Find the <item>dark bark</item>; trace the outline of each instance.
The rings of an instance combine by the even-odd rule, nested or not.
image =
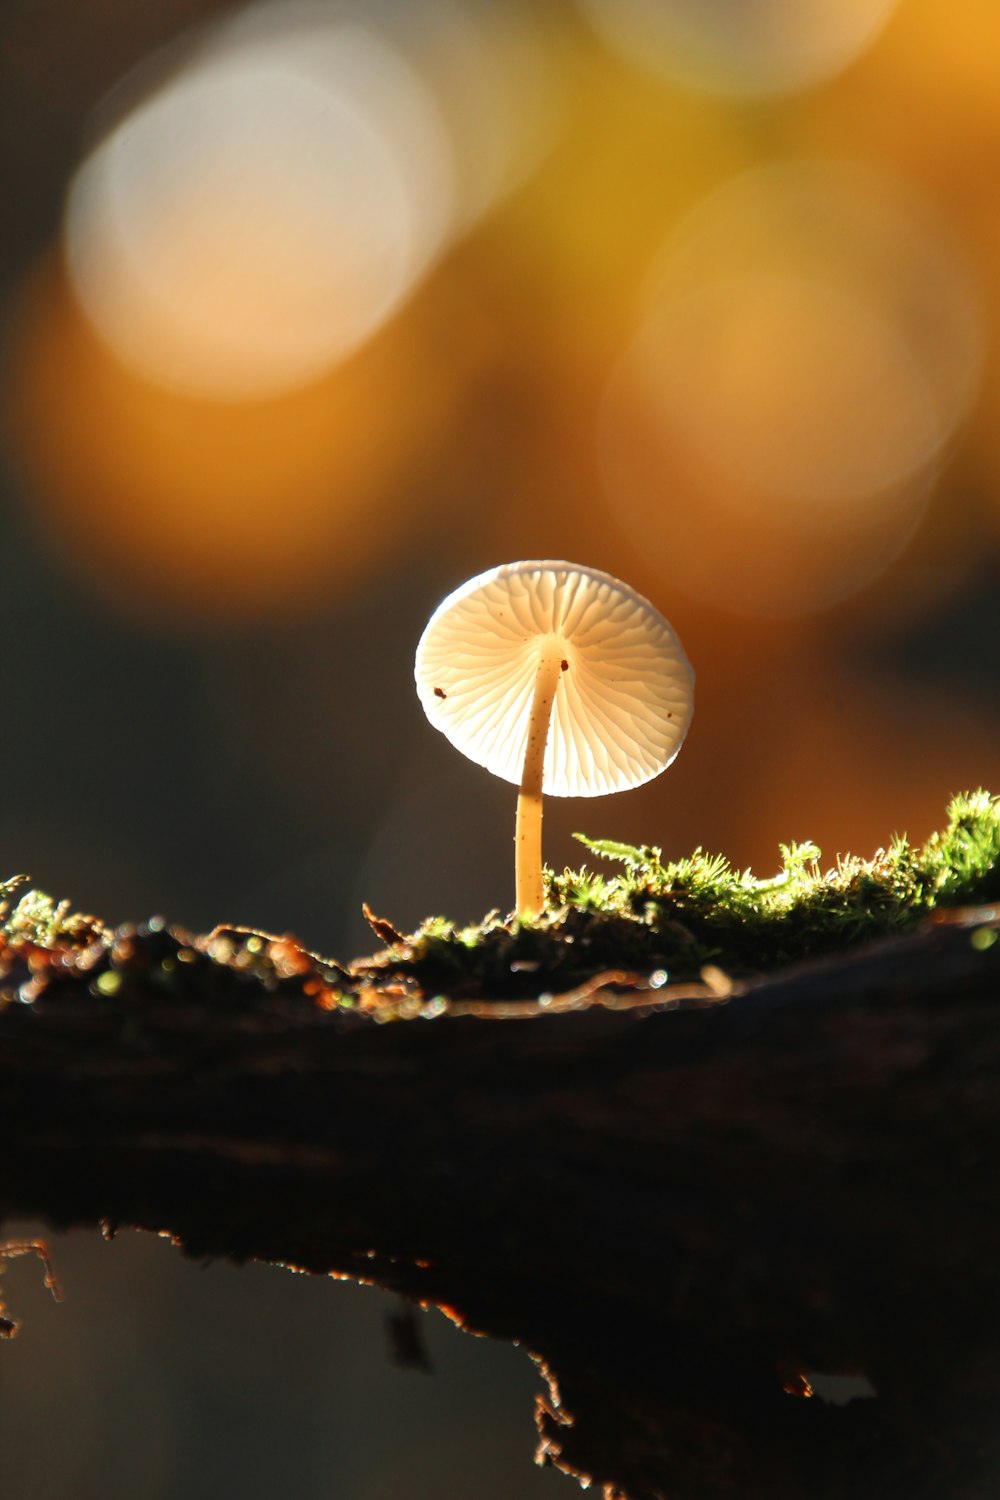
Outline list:
[[[956,913],[910,936],[775,976],[722,1001],[680,1004],[670,990],[629,995],[608,1009],[611,988],[568,1009],[526,1005],[527,1015],[444,1014],[380,1024],[362,1010],[376,993],[357,985],[354,1009],[332,1008],[311,967],[283,978],[215,962],[172,933],[139,934],[119,948],[118,987],[97,985],[110,960],[99,944],[61,965],[8,953],[7,1003],[0,1007],[0,1216],[37,1215],[55,1227],[108,1222],[169,1231],[190,1254],[259,1258],[359,1276],[447,1309],[476,1330],[524,1343],[553,1376],[552,1402],[539,1405],[540,1430],[551,1458],[634,1500],[736,1497],[964,1500],[995,1495],[1000,1472],[1000,944],[996,911]],[[790,1394],[811,1372],[866,1375],[878,1396],[839,1407]]]

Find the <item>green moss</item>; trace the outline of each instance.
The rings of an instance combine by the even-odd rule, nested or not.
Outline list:
[[[750,871],[734,871],[726,859],[697,851],[686,859],[666,863],[656,847],[637,848],[580,838],[589,849],[624,864],[624,873],[587,890],[594,878],[587,871],[567,872],[550,883],[555,902],[582,897],[598,909],[641,921],[654,930],[679,922],[706,958],[763,968],[905,929],[937,907],[988,900],[1000,895],[1000,800],[981,790],[952,799],[945,829],[916,849],[901,835],[869,860],[847,855],[826,871],[820,865],[821,852],[813,843],[779,845],[783,865],[776,876],[760,880]]]
[[[782,863],[777,875],[761,879],[748,870],[734,870],[726,858],[697,849],[687,858],[665,862],[660,849],[577,836],[589,851],[622,867],[609,875],[585,868],[546,873],[548,910],[535,920],[502,922],[494,912],[478,927],[458,928],[438,917],[427,922],[395,952],[398,965],[445,993],[513,994],[568,987],[602,968],[648,970],[662,966],[672,979],[695,976],[709,962],[733,974],[759,972],[908,929],[935,908],[1000,899],[1000,800],[981,790],[952,799],[947,826],[918,848],[899,835],[870,859],[842,855],[831,869],[821,869],[821,851],[812,843],[779,845]]]
[[[665,862],[660,849],[578,837],[590,852],[613,865],[608,872],[580,869],[546,873],[548,905],[545,913],[531,920],[503,917],[493,910],[478,924],[462,928],[442,917],[430,918],[414,933],[346,971],[334,965],[343,992],[385,988],[386,995],[401,978],[408,996],[416,988],[425,996],[516,998],[570,990],[606,970],[645,974],[661,969],[670,980],[692,978],[710,963],[735,976],[761,972],[907,929],[938,907],[1000,901],[1000,799],[981,790],[952,800],[946,827],[918,848],[899,835],[869,860],[843,855],[832,869],[822,869],[820,849],[809,843],[780,845],[781,868],[773,877],[759,878],[699,849],[684,859]],[[63,945],[79,947],[111,938],[103,924],[26,887],[24,876],[0,883],[0,937],[49,949]]]
[[[28,876],[16,875],[0,882],[0,934],[14,942],[28,942],[48,950],[62,943],[72,946],[84,946],[105,932],[104,924],[94,917],[73,911],[69,901],[57,902],[43,892],[30,888]]]

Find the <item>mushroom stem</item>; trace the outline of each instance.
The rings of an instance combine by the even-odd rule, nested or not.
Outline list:
[[[536,674],[517,807],[515,838],[516,909],[519,916],[537,913],[545,908],[542,875],[542,784],[545,752],[554,697],[562,669],[563,651],[561,643],[549,640],[542,648]]]

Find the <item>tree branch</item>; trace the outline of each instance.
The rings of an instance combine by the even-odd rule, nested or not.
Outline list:
[[[450,1006],[392,975],[344,974],[295,947],[231,933],[198,942],[173,931],[83,932],[74,944],[9,944],[0,957],[0,1217],[36,1215],[54,1226],[127,1224],[170,1233],[190,1254],[266,1259],[365,1279],[447,1309],[464,1324],[531,1349],[553,1379],[538,1420],[547,1457],[633,1500],[817,1496],[965,1500],[994,1493],[1000,1461],[1000,1208],[996,1189],[1000,1117],[1000,919],[994,909],[951,913],[914,934],[770,978],[720,1000],[703,988],[638,990],[621,975],[554,1004]],[[864,1374],[878,1396],[839,1407],[797,1396],[810,1374]]]

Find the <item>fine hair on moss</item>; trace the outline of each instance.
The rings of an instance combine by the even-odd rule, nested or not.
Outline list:
[[[945,827],[918,847],[899,834],[869,859],[845,853],[824,870],[820,848],[810,842],[780,844],[781,867],[775,875],[759,878],[749,869],[735,870],[725,856],[699,850],[670,862],[654,844],[639,846],[575,835],[589,852],[620,867],[614,874],[583,868],[546,873],[546,909],[537,918],[505,920],[494,910],[481,923],[461,928],[441,917],[430,918],[396,950],[402,962],[445,991],[473,983],[483,993],[531,992],[543,974],[547,987],[565,987],[599,968],[663,969],[671,980],[695,977],[709,963],[735,975],[757,974],[909,929],[937,908],[1000,900],[1000,799],[981,789],[952,798]]]
[[[809,842],[780,844],[781,868],[763,879],[699,848],[683,859],[665,860],[660,848],[577,836],[588,851],[618,868],[606,873],[585,868],[545,871],[545,909],[539,914],[502,916],[496,909],[478,923],[462,927],[441,916],[430,917],[410,936],[399,935],[390,923],[375,918],[384,951],[337,972],[346,984],[403,979],[430,995],[504,997],[566,990],[604,969],[658,975],[658,983],[696,978],[710,965],[733,977],[751,976],[909,929],[936,909],[1000,901],[1000,799],[981,789],[952,798],[945,827],[918,847],[899,834],[869,859],[845,854],[824,870],[820,848]],[[23,875],[0,883],[0,939],[45,948],[110,944],[114,936],[97,917],[84,915],[30,887]]]

